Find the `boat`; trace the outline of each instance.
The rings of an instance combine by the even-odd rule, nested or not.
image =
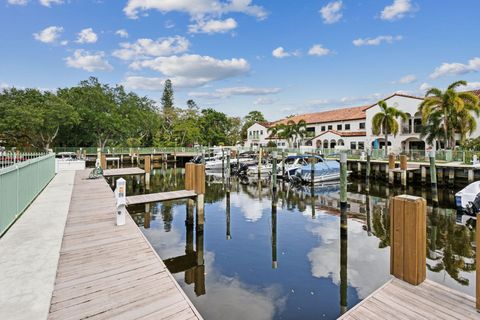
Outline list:
[[[282,161],[278,164],[277,175],[279,176],[283,175],[284,170],[286,176],[292,176],[295,174],[296,170],[302,167],[303,166],[308,165],[308,159],[312,156],[304,155],[298,155],[294,156],[288,156]],[[282,169],[285,167],[285,170]]]
[[[271,175],[273,169],[273,165],[270,163],[265,163],[260,166],[260,174],[263,175]],[[257,165],[252,165],[248,167],[247,171],[247,175],[258,175],[259,173],[259,166]]]
[[[455,202],[457,209],[458,214],[466,214],[470,216],[476,216],[477,213],[480,212],[480,181],[477,181],[470,184],[455,194]]]
[[[308,158],[315,158],[317,162],[314,165],[313,171],[314,175],[313,179],[314,183],[322,183],[331,181],[335,181],[340,179],[340,162],[333,160],[326,160],[322,157],[317,155],[312,155]],[[307,183],[311,182],[311,178],[312,168],[310,163],[299,168],[295,172],[294,179],[300,179],[302,182]]]

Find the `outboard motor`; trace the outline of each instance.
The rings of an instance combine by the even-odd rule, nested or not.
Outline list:
[[[465,209],[465,213],[468,215],[472,216],[476,216],[477,213],[480,212],[480,192],[479,195],[478,193],[473,201],[468,203]]]
[[[196,156],[190,161],[196,164],[200,164],[202,161],[202,156],[200,155],[198,155]]]

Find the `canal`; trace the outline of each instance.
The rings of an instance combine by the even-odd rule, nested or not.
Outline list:
[[[346,239],[340,236],[339,186],[294,188],[279,181],[277,194],[272,194],[269,180],[241,181],[233,177],[230,186],[218,175],[208,175],[205,202],[205,223],[203,228],[188,222],[186,200],[129,207],[131,215],[205,319],[334,319],[366,297],[389,279],[390,249],[389,219],[387,197],[404,193],[425,197],[430,201],[429,189],[416,186],[405,190],[388,188],[383,182],[372,181],[368,192],[364,182],[354,180],[348,186],[348,233]],[[463,186],[439,190],[439,206],[427,208],[427,278],[473,296],[475,289],[475,224],[470,221],[457,222],[453,194]],[[183,169],[160,167],[152,171],[150,190],[145,190],[138,178],[127,177],[128,195],[184,189]]]

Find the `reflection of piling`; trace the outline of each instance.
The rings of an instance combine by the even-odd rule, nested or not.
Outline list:
[[[393,154],[389,154],[388,159],[388,181],[391,186],[394,182],[394,172],[391,170],[395,169],[395,155]]]
[[[197,296],[204,295],[206,293],[205,282],[205,277],[204,254],[204,226],[197,224],[196,229],[196,262],[197,266],[195,269],[195,281],[194,290]]]
[[[340,199],[341,207],[343,204],[346,208],[347,202],[347,155],[345,152],[341,152],[343,153],[340,153]]]
[[[438,204],[438,199],[437,180],[436,170],[435,159],[435,154],[431,153],[429,157],[430,163],[430,176],[431,180],[432,196],[432,201],[434,204]]]
[[[272,247],[272,266],[273,270],[278,268],[277,253],[277,193],[273,191],[272,196],[272,208],[271,215],[272,233],[271,237]]]
[[[315,209],[315,192],[314,185],[311,185],[310,190],[311,209],[312,211],[312,219],[315,219],[316,214]]]
[[[347,311],[347,290],[348,286],[347,269],[348,238],[348,230],[347,207],[347,153],[341,153],[340,156],[340,207],[341,211],[340,220],[340,313],[343,314]]]
[[[145,229],[149,229],[150,228],[151,216],[151,204],[149,203],[145,203],[144,223],[144,227]]]
[[[226,239],[229,240],[231,239],[231,230],[230,228],[231,222],[230,218],[231,219],[230,215],[231,209],[230,188],[230,184],[227,185],[226,200]]]
[[[369,190],[367,190],[366,195],[366,210],[367,228],[367,232],[368,236],[371,236],[372,226],[371,221],[372,217],[371,216],[370,203],[370,199]]]
[[[417,285],[423,282],[426,276],[426,200],[419,197],[404,195],[393,197],[390,201],[390,237],[391,245],[390,262],[391,274],[396,277],[413,285]]]

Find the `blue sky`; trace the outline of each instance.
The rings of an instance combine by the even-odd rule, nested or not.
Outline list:
[[[420,96],[428,86],[443,87],[458,79],[469,80],[470,88],[480,88],[480,47],[478,40],[480,0],[378,0],[304,1],[202,0],[0,0],[0,87],[34,87],[49,89],[73,85],[91,76],[97,76],[102,82],[125,85],[129,89],[159,100],[166,77],[173,80],[177,107],[183,107],[187,99],[193,98],[201,107],[213,107],[228,114],[242,116],[252,110],[260,110],[271,120],[295,113],[319,111],[336,107],[368,104],[397,91]]]

